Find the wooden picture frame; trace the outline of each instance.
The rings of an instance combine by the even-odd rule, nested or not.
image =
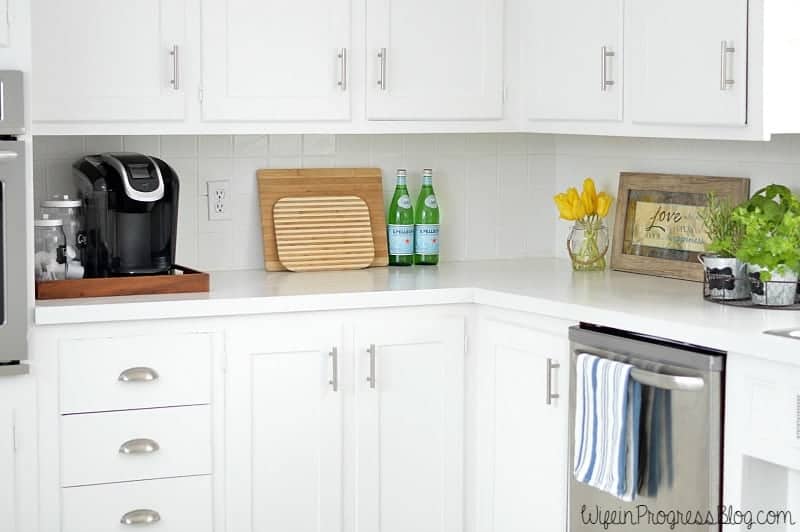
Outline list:
[[[707,202],[707,194],[713,193],[722,198],[727,198],[734,206],[749,198],[750,180],[746,178],[716,177],[685,175],[633,173],[625,172],[620,175],[611,260],[613,270],[702,282],[703,269],[697,258],[704,250],[707,237],[699,214]]]

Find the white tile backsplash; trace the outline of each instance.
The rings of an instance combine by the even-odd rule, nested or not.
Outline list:
[[[780,136],[768,143],[702,141],[523,134],[393,135],[275,135],[36,137],[34,143],[34,185],[37,202],[54,194],[75,194],[70,165],[83,154],[122,149],[160,156],[175,168],[182,180],[177,262],[209,270],[261,268],[263,260],[256,176],[257,169],[327,166],[374,166],[382,169],[386,204],[393,193],[395,169],[401,167],[409,169],[409,187],[415,200],[423,167],[434,168],[434,183],[442,205],[442,260],[480,259],[564,255],[568,223],[558,220],[551,198],[556,191],[593,176],[600,187],[615,194],[620,171],[670,172],[751,177],[753,190],[770,182],[782,182],[800,188],[800,136]],[[231,220],[210,222],[207,215],[206,181],[218,179],[231,180]]]

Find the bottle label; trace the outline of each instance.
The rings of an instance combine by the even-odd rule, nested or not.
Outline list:
[[[411,201],[409,195],[405,194],[401,196],[397,199],[397,204],[400,208],[407,209],[411,208]]]
[[[417,224],[415,234],[415,245],[416,253],[422,255],[439,255],[439,224]]]
[[[438,203],[437,199],[435,195],[428,195],[425,199],[424,201],[425,205],[429,208],[434,209],[438,208]]]
[[[388,246],[390,255],[403,255],[408,256],[414,254],[414,224],[405,225],[388,224]]]

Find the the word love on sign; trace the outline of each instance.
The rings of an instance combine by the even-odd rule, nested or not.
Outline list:
[[[675,250],[697,252],[704,252],[708,239],[701,216],[704,206],[646,202],[636,202],[632,240],[633,245]]]

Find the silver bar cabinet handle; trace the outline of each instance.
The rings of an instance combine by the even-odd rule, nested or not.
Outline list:
[[[347,91],[347,48],[341,48],[338,53],[337,56],[339,64],[339,77],[337,83],[338,87],[343,91]]]
[[[151,525],[161,521],[161,516],[157,511],[149,509],[137,509],[125,513],[120,519],[121,524],[130,526]]]
[[[608,91],[610,87],[616,83],[614,81],[608,79],[608,60],[616,55],[613,51],[609,50],[607,46],[601,46],[601,91],[604,92]]]
[[[380,89],[384,91],[387,90],[387,83],[386,79],[387,73],[387,48],[381,48],[378,54],[379,64],[379,78],[377,83]]]
[[[735,47],[729,45],[728,41],[724,40],[721,41],[720,60],[720,90],[723,91],[729,90],[731,86],[735,84],[735,80],[729,79],[728,66],[729,61],[728,56],[736,52]]]
[[[556,393],[552,393],[552,373],[554,369],[560,368],[560,363],[554,362],[551,358],[547,358],[546,369],[546,404],[551,405],[553,399],[557,399],[561,396]]]
[[[338,364],[338,347],[333,347],[329,354],[329,356],[331,359],[332,368],[331,379],[328,381],[332,388],[332,391],[337,392],[339,387]]]
[[[144,454],[150,454],[159,450],[160,448],[159,444],[154,440],[146,438],[142,438],[138,439],[133,439],[126,442],[121,445],[118,452],[121,454],[129,455]]]
[[[147,367],[132,367],[134,368],[129,368],[120,373],[118,380],[121,382],[149,382],[157,380],[159,378],[159,374],[154,369]]]
[[[367,350],[369,357],[369,375],[367,378],[367,382],[369,382],[371,390],[376,388],[376,351],[375,344],[371,344]]]
[[[172,79],[170,83],[173,89],[177,91],[180,87],[180,78],[179,80],[180,73],[179,46],[176,44],[174,44],[170,52],[170,56],[172,57],[173,67],[173,75]]]

